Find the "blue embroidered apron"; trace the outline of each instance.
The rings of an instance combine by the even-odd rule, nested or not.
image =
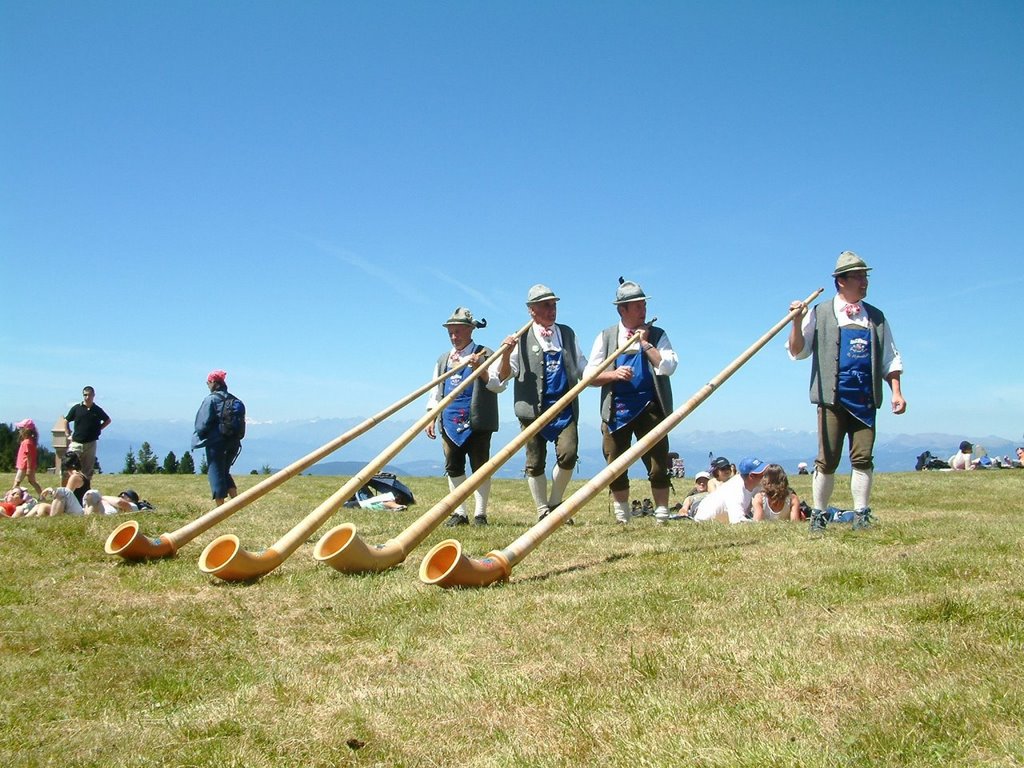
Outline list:
[[[444,409],[442,415],[442,428],[450,440],[458,446],[462,446],[472,433],[470,427],[470,411],[473,389],[476,385],[475,381]],[[461,383],[465,369],[463,371],[457,372],[444,381],[443,394],[446,397]]]
[[[869,329],[857,327],[845,327],[840,329],[840,349],[837,400],[849,413],[869,427],[874,427],[875,414],[871,360],[871,338]]]
[[[629,365],[633,370],[633,378],[629,381],[616,381],[613,386],[612,412],[609,427],[610,431],[614,432],[627,425],[641,413],[653,401],[654,389],[653,376],[648,367],[644,365],[642,351],[619,355],[616,361],[616,367]]]
[[[542,398],[542,406],[545,411],[559,399],[567,390],[567,376],[562,361],[563,351],[546,351],[544,355],[544,362],[545,380]],[[540,431],[541,436],[547,441],[552,442],[556,441],[561,432],[570,422],[572,418],[572,405],[571,403]]]

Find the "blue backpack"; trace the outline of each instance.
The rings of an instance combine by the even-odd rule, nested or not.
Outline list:
[[[241,400],[226,391],[221,401],[219,416],[219,432],[225,438],[241,440],[245,434],[245,407]]]

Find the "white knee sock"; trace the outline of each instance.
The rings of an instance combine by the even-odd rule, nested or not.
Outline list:
[[[861,470],[853,469],[851,475],[851,489],[853,500],[854,509],[863,509],[870,506],[870,495],[873,478],[873,472],[869,470]]]
[[[612,500],[613,508],[615,517],[618,522],[624,523],[628,523],[630,518],[629,501],[621,501],[623,502]]]
[[[486,481],[484,481],[474,493],[475,509],[474,513],[475,517],[484,517],[486,516],[491,480],[489,477]]]
[[[542,514],[549,510],[547,495],[547,479],[544,474],[539,476],[528,476],[527,479],[529,489],[538,514]]]
[[[466,481],[466,475],[455,477],[448,477],[448,484],[451,492],[454,490]],[[467,512],[464,504],[460,504],[453,509],[453,514],[457,514],[463,517],[467,517]]]
[[[551,493],[548,502],[549,506],[553,508],[562,502],[567,487],[572,478],[573,473],[573,469],[564,469],[556,464],[553,472]]]
[[[834,487],[834,475],[827,475],[815,469],[812,481],[812,508],[820,510],[824,510],[828,507]]]

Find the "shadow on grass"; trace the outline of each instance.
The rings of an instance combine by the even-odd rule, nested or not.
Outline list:
[[[541,582],[567,574],[584,571],[597,567],[636,557],[658,556],[672,554],[676,555],[691,552],[707,552],[752,546],[762,543],[757,538],[742,542],[725,542],[707,545],[695,545],[647,550],[639,553],[614,553],[605,557],[587,562],[567,566],[525,578],[515,580],[515,584],[525,584]],[[512,584],[512,579],[505,583]]]

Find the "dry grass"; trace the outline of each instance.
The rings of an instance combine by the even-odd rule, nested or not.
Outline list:
[[[613,524],[605,502],[596,500],[516,567],[509,584],[478,590],[446,591],[419,583],[416,570],[426,550],[452,532],[440,528],[401,566],[383,574],[347,577],[313,561],[309,542],[276,571],[254,584],[229,584],[200,574],[195,563],[206,542],[233,531],[251,551],[268,546],[341,485],[337,478],[301,477],[206,533],[169,560],[133,565],[103,555],[102,544],[117,518],[0,521],[0,683],[6,699],[0,719],[0,764],[7,766],[262,766],[865,765],[1018,765],[1024,763],[1021,657],[1024,646],[1021,486],[1022,472],[928,473],[877,476],[874,503],[881,524],[864,534],[837,527],[813,540],[802,525],[721,526],[683,523],[656,529],[646,518],[623,530]],[[205,478],[131,477],[131,484],[161,510],[139,518],[150,536],[178,528],[207,510]],[[490,527],[454,531],[472,556],[507,545],[533,521],[524,482],[495,481]],[[381,543],[404,528],[445,492],[442,479],[410,480],[421,503],[403,514],[344,510],[331,522],[354,521],[366,542]],[[127,479],[105,475],[101,488],[118,491]]]

